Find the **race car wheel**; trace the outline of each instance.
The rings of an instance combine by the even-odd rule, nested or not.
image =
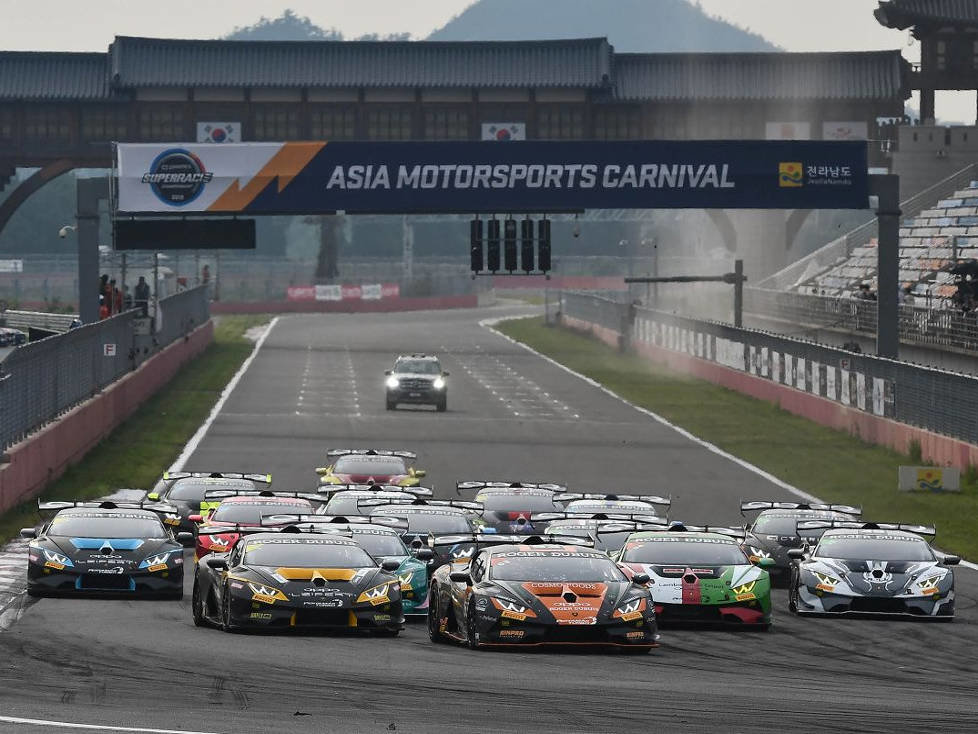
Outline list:
[[[797,586],[794,584],[792,584],[789,589],[788,596],[788,605],[789,611],[796,614],[798,613],[797,598]]]
[[[427,629],[430,640],[438,645],[447,642],[439,630],[441,615],[439,599],[439,592],[436,586],[433,585],[430,590],[430,595],[429,608],[427,616]]]
[[[397,405],[396,401],[392,401],[389,397],[386,400],[386,408],[388,411],[397,409],[396,408],[396,404]]]
[[[230,596],[230,590],[226,587],[223,595],[221,613],[221,629],[226,632],[234,632],[237,628],[231,623]]]
[[[476,615],[476,610],[474,601],[470,601],[467,609],[466,618],[466,631],[467,642],[470,649],[477,650],[482,648],[481,639],[481,634],[478,629]]]
[[[204,615],[203,602],[200,596],[200,591],[198,581],[194,581],[192,596],[192,613],[195,626],[202,627],[207,625]]]
[[[443,398],[436,404],[436,408],[437,412],[445,412],[447,409],[447,399]]]

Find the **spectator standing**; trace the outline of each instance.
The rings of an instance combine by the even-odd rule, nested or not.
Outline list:
[[[99,312],[99,319],[102,320],[109,318],[110,312],[104,295],[100,295],[99,298],[100,305]]]
[[[115,315],[122,312],[123,300],[121,290],[117,287],[115,278],[109,280],[111,296],[110,306],[112,314]]]
[[[140,309],[143,317],[148,316],[148,304],[150,297],[150,286],[145,280],[145,276],[140,276],[134,289],[135,303],[136,307]]]

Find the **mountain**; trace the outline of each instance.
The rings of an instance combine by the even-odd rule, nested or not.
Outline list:
[[[263,16],[254,24],[242,27],[237,27],[230,33],[223,37],[227,40],[267,41],[304,41],[308,40],[339,41],[345,40],[343,34],[335,28],[325,29],[315,24],[306,16],[300,16],[290,9],[286,9],[280,17],[271,19]],[[391,41],[410,40],[410,33],[397,33],[388,35],[368,34],[354,40],[373,41]]]
[[[706,14],[700,7],[684,0],[479,0],[429,36],[428,40],[442,41],[550,39],[607,36],[617,52],[748,51],[775,51],[779,49],[761,36]]]

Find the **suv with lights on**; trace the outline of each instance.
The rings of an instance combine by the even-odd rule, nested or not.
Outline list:
[[[386,371],[386,410],[393,410],[402,403],[435,405],[438,412],[444,412],[447,408],[447,382],[448,372],[443,371],[439,360],[436,356],[419,354],[397,356],[392,369]]]

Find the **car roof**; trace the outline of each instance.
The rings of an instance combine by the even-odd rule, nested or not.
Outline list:
[[[871,528],[835,528],[826,530],[822,536],[822,540],[833,537],[855,536],[859,538],[875,539],[896,538],[921,541],[920,542],[928,542],[919,535],[908,531]]]
[[[381,505],[371,510],[370,514],[375,514],[401,512],[416,514],[466,515],[468,511],[462,508],[447,506],[413,505]]]
[[[88,507],[71,507],[60,510],[54,517],[65,516],[90,517],[119,517],[125,519],[154,519],[159,520],[159,516],[153,511],[133,508],[110,508]]]
[[[393,490],[383,490],[379,491],[365,490],[344,490],[335,493],[330,497],[328,501],[341,497],[354,498],[366,497],[383,499],[386,498],[413,498],[417,497],[413,493]]]
[[[555,542],[541,544],[537,543],[531,544],[524,544],[516,543],[491,547],[486,549],[490,554],[495,555],[501,553],[511,553],[515,551],[529,551],[556,552],[567,553],[577,555],[592,555],[596,553],[603,557],[611,559],[605,553],[596,551],[594,548],[574,545],[567,545]]]
[[[437,361],[438,359],[437,355],[425,354],[401,354],[396,357],[395,361],[410,359],[415,360],[426,360]]]
[[[639,508],[646,511],[644,514],[656,514],[653,503],[637,500],[619,500],[597,499],[579,499],[568,502],[565,506],[565,511],[570,512],[574,512],[576,507],[592,507],[604,509],[612,509]]]
[[[845,519],[852,520],[854,516],[836,511],[805,509],[768,509],[763,511],[758,514],[757,518],[766,517],[802,517],[812,519]]]
[[[536,496],[551,496],[555,494],[555,490],[535,487],[487,487],[477,491],[477,496],[494,495],[527,496],[527,495]]]
[[[312,505],[309,501],[301,498],[270,496],[232,496],[223,499],[220,505],[229,504],[277,504],[307,506]]]
[[[632,534],[627,540],[631,541],[676,540],[685,540],[706,539],[723,541],[735,545],[739,545],[738,539],[730,536],[718,533],[685,530],[680,532],[674,531],[640,531]]]
[[[267,533],[257,533],[246,535],[245,540],[250,542],[255,541],[283,541],[308,543],[346,545],[356,545],[351,539],[338,534],[322,533],[292,533],[271,532]]]

